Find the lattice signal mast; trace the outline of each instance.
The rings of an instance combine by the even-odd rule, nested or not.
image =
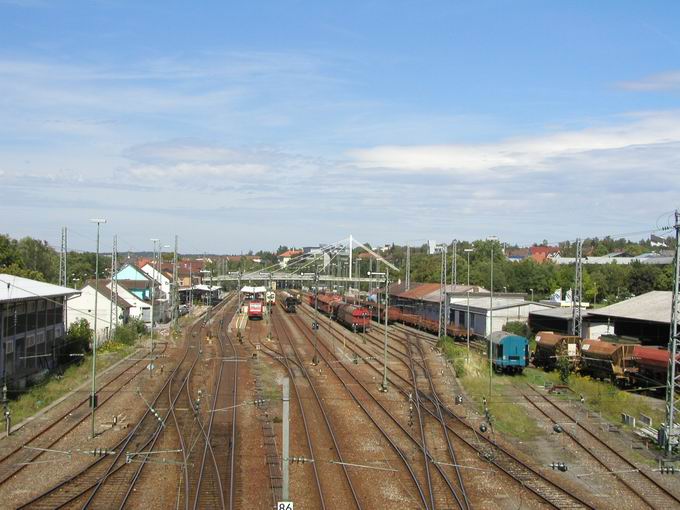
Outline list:
[[[583,286],[582,263],[582,255],[583,241],[577,238],[576,242],[575,275],[574,288],[572,298],[572,335],[581,337],[582,332],[582,316],[581,311]]]
[[[59,285],[66,287],[68,278],[67,275],[67,227],[62,227],[61,232],[61,242],[59,264]]]
[[[669,347],[669,360],[666,390],[666,423],[662,439],[663,447],[669,457],[674,447],[677,446],[680,433],[680,426],[677,422],[680,415],[680,403],[677,399],[680,395],[680,362],[678,358],[680,351],[680,294],[679,290],[680,280],[680,212],[675,210],[675,256],[674,281],[672,299]]]

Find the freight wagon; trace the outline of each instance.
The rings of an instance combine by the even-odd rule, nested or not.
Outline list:
[[[580,363],[581,351],[581,338],[577,336],[572,336],[564,335],[548,331],[541,331],[536,334],[536,345],[533,357],[533,364],[537,367],[542,367],[548,370],[552,370],[556,367],[557,363],[560,358],[567,358],[571,369],[576,369]]]
[[[282,290],[280,302],[285,311],[289,313],[296,313],[297,299],[292,295],[287,292],[283,291]]]
[[[340,301],[337,301],[332,304],[333,308],[333,318],[338,322],[342,324],[356,332],[364,332],[368,331],[371,323],[370,314],[368,309],[363,307],[352,304],[344,303]]]
[[[633,349],[633,361],[637,368],[637,372],[635,375],[636,383],[642,386],[652,386],[665,385],[667,380],[667,374],[670,357],[669,350],[660,347],[635,345]]]
[[[495,371],[499,373],[521,373],[527,365],[529,354],[528,341],[525,337],[502,331],[497,331],[490,334],[487,338],[487,340],[491,346],[491,353],[492,363]]]
[[[583,374],[591,376],[595,378],[609,380],[613,383],[621,385],[627,385],[634,379],[637,368],[634,362],[633,355],[634,345],[628,344],[617,344],[599,340],[583,340],[581,347],[582,353],[580,367]]]

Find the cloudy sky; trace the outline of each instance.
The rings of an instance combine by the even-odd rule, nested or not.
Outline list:
[[[667,223],[668,212],[680,205],[680,3],[647,1],[552,2],[532,1],[244,1],[0,0],[0,231],[16,237],[30,235],[58,244],[61,225],[70,227],[72,248],[91,249],[95,230],[88,218],[105,217],[104,248],[117,233],[122,249],[150,250],[152,237],[169,241],[178,233],[182,251],[235,252],[334,241],[351,234],[371,243],[482,238],[492,234],[511,244],[643,231]]]

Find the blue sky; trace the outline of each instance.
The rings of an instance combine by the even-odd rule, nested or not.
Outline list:
[[[502,241],[521,243],[643,231],[666,221],[668,211],[680,206],[680,28],[679,2],[380,1],[128,2],[120,1],[0,0],[0,231],[16,236],[31,235],[57,244],[62,224],[73,230],[72,247],[90,249],[94,229],[87,218],[106,217],[105,240],[118,233],[125,249],[149,249],[151,237],[169,240],[177,233],[184,251],[228,252],[333,241],[350,234],[372,243],[426,239],[472,239],[496,234]]]

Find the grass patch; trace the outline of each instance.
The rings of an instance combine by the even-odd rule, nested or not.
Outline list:
[[[80,363],[69,366],[64,372],[62,376],[51,375],[42,382],[31,387],[16,399],[9,402],[12,419],[12,423],[16,424],[33,415],[38,411],[79,386],[91,376],[91,355],[87,354]],[[122,344],[114,342],[108,342],[99,348],[97,352],[97,374],[101,372],[118,361],[136,350],[135,346]],[[0,425],[0,430],[5,430],[5,424],[4,419]]]
[[[466,391],[468,398],[472,400],[480,413],[484,412],[483,398],[487,398],[487,406],[492,418],[493,425],[497,431],[522,440],[527,440],[542,434],[541,430],[527,414],[523,406],[518,405],[517,394],[514,385],[521,376],[499,375],[494,373],[492,378],[491,393],[489,389],[489,367],[487,358],[472,350],[468,356],[467,347],[453,342],[446,338],[440,344],[440,348],[453,365],[460,383]]]
[[[594,380],[588,377],[572,374],[569,379],[569,387],[578,395],[583,395],[586,405],[590,410],[602,413],[605,418],[613,423],[621,424],[621,413],[625,413],[639,419],[639,415],[644,414],[653,418],[653,423],[657,425],[664,421],[663,404],[656,407],[651,405],[650,401],[645,397],[621,390],[610,383]]]

